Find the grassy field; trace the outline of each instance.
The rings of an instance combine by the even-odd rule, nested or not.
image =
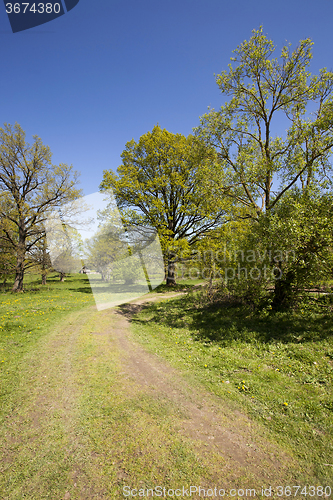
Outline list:
[[[47,286],[41,286],[39,277],[27,275],[24,284],[26,293],[12,294],[8,291],[0,293],[0,355],[2,395],[9,394],[17,385],[20,374],[19,366],[22,356],[31,350],[39,338],[47,334],[51,325],[59,321],[70,312],[94,303],[87,278],[83,275],[77,275],[67,278],[65,282],[61,283],[57,274],[49,276]]]
[[[22,294],[0,293],[1,398],[0,435],[2,462],[0,473],[0,497],[5,500],[78,499],[105,499],[122,498],[121,489],[126,484],[139,485],[214,484],[224,471],[223,480],[242,486],[244,478],[229,470],[223,458],[197,448],[194,443],[175,432],[184,417],[171,401],[151,396],[124,374],[119,350],[113,339],[114,317],[110,310],[97,312],[86,275],[69,276],[63,284],[56,275],[51,275],[45,288],[29,275]],[[329,304],[306,305],[295,314],[267,314],[259,318],[240,306],[217,305],[202,309],[195,292],[188,295],[160,301],[148,306],[132,320],[133,336],[149,351],[156,353],[178,369],[194,387],[203,387],[217,396],[229,408],[244,411],[266,431],[272,442],[277,442],[295,457],[315,484],[332,485],[332,461],[333,409],[332,378],[333,365],[332,318]],[[162,286],[155,295],[167,292]],[[181,290],[188,282],[170,292]],[[247,477],[249,484],[256,483]]]
[[[324,296],[316,304],[310,301],[294,313],[273,313],[256,316],[240,305],[218,304],[205,308],[198,306],[198,300],[192,295],[149,305],[132,321],[136,336],[146,348],[166,358],[171,364],[185,372],[193,380],[205,385],[208,389],[225,400],[235,402],[246,411],[248,415],[264,424],[272,435],[287,448],[291,450],[316,478],[333,483],[333,324],[332,307],[328,298]]]
[[[0,421],[1,463],[0,486],[1,498],[6,500],[77,499],[102,499],[109,500],[122,498],[122,487],[127,484],[147,486],[154,484],[173,485],[179,481],[187,487],[192,480],[202,484],[213,481],[211,466],[211,457],[199,456],[182,437],[175,436],[172,430],[174,408],[166,401],[158,401],[139,390],[123,375],[117,350],[111,346],[109,335],[94,335],[93,331],[102,331],[109,328],[110,317],[107,312],[98,313],[92,309],[81,309],[70,313],[56,324],[50,325],[48,334],[40,338],[34,349],[22,356],[15,388],[3,401]],[[216,467],[223,462],[216,461]]]

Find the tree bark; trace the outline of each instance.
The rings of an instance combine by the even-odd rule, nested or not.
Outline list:
[[[23,289],[24,269],[16,269],[16,272],[14,284],[12,290],[12,292],[21,292]]]
[[[175,272],[175,263],[173,260],[169,259],[168,258],[167,273],[166,282],[167,286],[172,286],[176,285]]]
[[[15,279],[14,284],[12,290],[12,292],[21,292],[23,289],[24,270],[25,258],[25,242],[22,244],[20,244],[18,249],[16,266],[15,273]]]
[[[65,273],[60,273],[59,276],[61,282],[64,282],[65,280]]]
[[[46,285],[47,266],[47,251],[46,240],[44,237],[42,252],[42,285]]]
[[[293,283],[295,279],[295,273],[293,270],[289,270],[283,278],[277,279],[275,283],[273,300],[272,304],[272,308],[275,310],[285,309],[289,308],[292,302],[293,294],[294,294],[293,287]]]

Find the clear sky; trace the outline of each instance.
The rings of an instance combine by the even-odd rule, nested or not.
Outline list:
[[[105,168],[115,170],[121,162],[120,155],[127,141],[138,138],[158,124],[172,132],[188,135],[199,122],[199,116],[205,113],[208,106],[219,107],[223,99],[213,77],[227,67],[233,50],[244,40],[250,38],[252,30],[262,25],[265,33],[276,43],[279,52],[286,40],[296,46],[300,39],[311,38],[314,42],[314,56],[311,69],[315,74],[321,68],[333,69],[333,0],[177,0],[80,0],[79,4],[65,15],[39,27],[13,34],[2,1],[0,7],[1,71],[0,84],[1,91],[0,124],[18,122],[27,133],[28,139],[37,134],[51,148],[54,163],[68,163],[81,172],[81,185],[86,195],[97,191]]]

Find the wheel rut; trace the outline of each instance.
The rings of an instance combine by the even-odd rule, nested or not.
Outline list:
[[[221,473],[251,476],[261,480],[272,480],[272,476],[278,480],[281,473],[285,475],[288,470],[294,466],[292,457],[275,444],[267,440],[259,425],[251,421],[246,415],[235,409],[230,407],[229,403],[202,389],[194,388],[179,371],[172,367],[160,357],[147,351],[135,340],[130,332],[130,320],[147,303],[158,298],[154,297],[150,300],[141,300],[104,313],[110,316],[111,327],[103,333],[109,335],[112,348],[116,348],[120,353],[121,373],[124,378],[131,380],[133,393],[137,391],[142,391],[158,400],[169,400],[175,409],[174,422],[174,431],[192,441],[199,452],[210,452],[222,456],[225,460],[225,468]]]

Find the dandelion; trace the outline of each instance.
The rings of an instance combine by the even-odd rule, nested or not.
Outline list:
[[[283,405],[288,406],[288,403],[284,402]]]

